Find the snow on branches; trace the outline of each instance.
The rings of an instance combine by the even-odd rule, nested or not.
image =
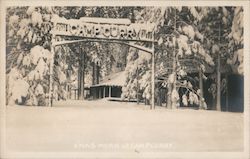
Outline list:
[[[194,104],[198,104],[202,100],[196,84],[191,82],[189,73],[193,71],[200,71],[204,74],[207,64],[214,67],[213,55],[217,55],[221,53],[222,47],[214,40],[210,39],[209,34],[215,35],[211,26],[216,26],[218,21],[226,29],[231,30],[219,36],[227,37],[229,42],[228,46],[231,57],[227,60],[228,64],[233,65],[238,73],[243,74],[243,7],[219,7],[141,7],[144,9],[131,9],[132,15],[118,13],[114,14],[112,18],[121,17],[126,17],[140,24],[136,25],[135,29],[140,29],[141,23],[146,24],[156,23],[154,39],[158,40],[158,44],[155,44],[156,67],[160,68],[155,78],[162,78],[165,87],[169,87],[171,94],[170,99],[180,102],[182,100],[183,105]],[[45,99],[46,93],[48,93],[48,81],[49,65],[52,58],[49,49],[51,45],[51,30],[53,26],[53,21],[58,19],[60,14],[62,20],[71,19],[81,19],[81,15],[95,15],[109,17],[109,14],[96,13],[94,8],[77,8],[71,7],[71,11],[66,7],[35,7],[21,7],[21,12],[10,12],[7,18],[7,43],[14,46],[16,55],[9,69],[8,76],[8,99],[10,103],[21,102],[38,105],[41,98]],[[139,91],[144,99],[151,99],[151,55],[131,48],[129,48],[127,59],[123,64],[127,64],[125,69],[127,77],[126,85],[123,89],[123,98],[135,98]],[[65,85],[68,79],[67,71],[70,70],[73,72],[69,80],[76,85],[76,68],[80,66],[76,64],[69,65],[65,57],[69,55],[69,52],[79,52],[72,46],[69,50],[68,46],[63,48],[56,48],[55,71],[55,80],[57,84],[54,86],[58,97],[64,94],[63,90],[60,85]],[[104,77],[110,71],[113,59],[111,52],[119,52],[113,48],[99,43],[91,43],[89,48],[85,50],[88,54],[89,61],[99,66]],[[14,87],[17,82],[24,92],[15,92]],[[183,94],[179,92],[179,87],[186,88],[188,91]],[[138,45],[142,45],[149,48],[151,44],[139,42]],[[66,20],[74,24],[76,20]],[[104,11],[109,8],[99,7]],[[71,54],[73,59],[78,56]],[[25,102],[24,98],[27,98]]]
[[[138,90],[142,93],[142,97],[148,100],[150,100],[151,96],[151,85],[150,81],[151,77],[151,72],[149,69],[149,62],[151,59],[151,55],[142,51],[137,50],[133,48],[130,48],[129,51],[127,58],[127,65],[125,69],[127,78],[126,82],[127,84],[123,87],[122,92],[122,94],[123,98],[127,98],[131,99],[132,98],[136,98],[136,90]]]
[[[17,25],[19,21],[19,16],[18,15],[14,15],[10,17],[9,20],[9,25],[13,27],[15,27],[15,25]]]
[[[36,46],[32,48],[31,48],[30,52],[22,53],[18,56],[17,62],[17,66],[12,68],[11,69],[9,73],[7,75],[7,86],[8,90],[7,103],[10,104],[20,104],[35,105],[39,104],[37,97],[42,95],[43,96],[45,92],[44,91],[45,88],[48,87],[47,83],[45,79],[47,78],[49,71],[49,62],[51,59],[50,54],[52,53],[46,49],[40,46]]]
[[[243,42],[243,29],[244,25],[243,20],[243,8],[241,7],[236,7],[234,11],[234,18],[232,24],[231,30],[232,30],[230,34],[229,33],[229,38],[232,38],[234,41],[236,45],[242,44]]]
[[[26,97],[28,93],[29,85],[23,78],[23,77],[18,69],[16,67],[12,69],[11,70],[7,75],[7,102],[9,105],[13,105],[18,103],[22,103],[22,97]]]
[[[40,13],[36,11],[34,11],[31,15],[31,22],[34,26],[39,25],[37,26],[41,27],[41,25],[43,22],[42,16],[41,13]]]
[[[242,75],[244,73],[243,66],[243,60],[244,54],[243,49],[244,41],[243,30],[244,32],[243,14],[243,8],[241,7],[238,7],[234,8],[234,15],[231,30],[230,34],[228,36],[230,40],[228,45],[230,52],[229,58],[227,62],[230,64],[234,72],[238,73]]]
[[[197,87],[193,87],[193,84],[189,81],[186,80],[194,78],[189,75],[190,71],[193,70],[200,71],[198,70],[202,70],[203,74],[206,70],[204,63],[213,66],[214,64],[212,56],[209,54],[209,50],[206,49],[204,41],[204,36],[198,28],[198,23],[202,20],[203,16],[202,14],[203,10],[198,7],[183,7],[173,12],[168,13],[168,15],[171,15],[175,18],[166,19],[174,30],[175,31],[170,34],[171,38],[165,36],[166,40],[164,38],[160,44],[165,44],[164,41],[166,41],[170,52],[175,52],[170,54],[173,62],[171,72],[169,72],[167,81],[168,85],[167,84],[168,88],[171,92],[171,97],[172,103],[172,107],[178,107],[180,99],[184,105],[188,105],[188,100],[190,104],[198,104],[202,97],[198,97]],[[180,87],[186,89],[187,93],[189,92],[188,97],[185,93],[182,98],[179,97],[179,91]],[[194,20],[183,19],[182,15],[188,15],[193,16]],[[193,63],[193,66],[187,65],[187,63]],[[184,82],[180,82],[185,78]],[[168,44],[173,43],[170,45]]]

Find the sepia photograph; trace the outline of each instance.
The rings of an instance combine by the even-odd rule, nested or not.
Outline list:
[[[1,9],[1,123],[0,158],[135,158],[214,158],[249,159],[249,59],[249,1],[217,1],[194,2],[174,1],[128,1],[100,1],[49,1],[42,2],[34,1],[9,1],[1,0]]]

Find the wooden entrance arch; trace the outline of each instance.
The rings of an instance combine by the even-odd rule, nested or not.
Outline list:
[[[82,18],[77,21],[68,20],[57,18],[57,20],[53,21],[55,26],[51,33],[52,33],[52,43],[51,47],[52,59],[50,65],[49,100],[48,104],[51,106],[53,105],[53,69],[54,61],[55,47],[62,45],[77,43],[90,42],[95,42],[114,43],[127,45],[134,48],[141,50],[152,55],[152,66],[151,89],[152,96],[151,109],[155,109],[155,104],[154,100],[155,96],[155,63],[154,46],[155,40],[154,27],[150,30],[145,29],[149,24],[140,24],[140,27],[144,27],[142,30],[138,29],[136,24],[130,23],[129,19],[122,19],[122,23],[119,19],[115,19],[105,18],[107,19],[101,18]],[[120,35],[117,37],[111,36],[111,30],[109,34],[111,37],[105,37],[107,35],[106,30],[108,28],[115,28],[118,30],[121,25],[122,29],[119,30]],[[150,48],[143,47],[135,44],[135,42],[149,42],[152,44]],[[58,37],[77,37],[79,40],[58,40],[57,36]],[[121,32],[126,32],[126,34],[121,34]],[[92,28],[87,25],[91,24]],[[96,31],[98,27],[98,35]],[[104,36],[100,36],[102,32]],[[127,35],[125,39],[124,35]],[[74,24],[70,24],[74,22]],[[133,26],[135,27],[133,30]],[[99,31],[102,30],[103,32]],[[93,37],[90,36],[93,35]]]

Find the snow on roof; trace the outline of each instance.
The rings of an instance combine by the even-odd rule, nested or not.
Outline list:
[[[51,21],[56,23],[60,23],[75,24],[81,24],[82,22],[86,23],[90,23],[105,24],[111,24],[126,25],[130,25],[131,23],[130,19],[122,18],[108,18],[92,17],[82,17],[79,19],[67,19],[64,17],[60,17],[57,15],[53,15]]]
[[[95,23],[111,24],[123,24],[128,25],[132,22],[128,19],[122,18],[108,18],[92,17],[83,17],[79,19],[81,20],[80,21],[84,22]]]
[[[108,76],[102,81],[101,82],[100,84],[93,85],[90,87],[103,86],[124,86],[126,81],[126,78],[125,71],[121,71],[123,72],[118,72],[110,75]]]

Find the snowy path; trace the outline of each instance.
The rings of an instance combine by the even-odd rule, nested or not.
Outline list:
[[[240,151],[243,149],[243,113],[234,113],[186,109],[184,110],[169,110],[162,108],[158,108],[152,111],[143,105],[137,105],[134,103],[128,103],[110,102],[101,100],[97,102],[89,101],[71,101],[55,103],[55,107],[37,107],[7,106],[7,133],[7,146],[9,150],[18,151],[60,151],[64,152],[81,151],[109,151],[115,148],[119,151],[136,151],[140,152],[151,151]],[[137,147],[131,144],[138,144],[142,147]]]

